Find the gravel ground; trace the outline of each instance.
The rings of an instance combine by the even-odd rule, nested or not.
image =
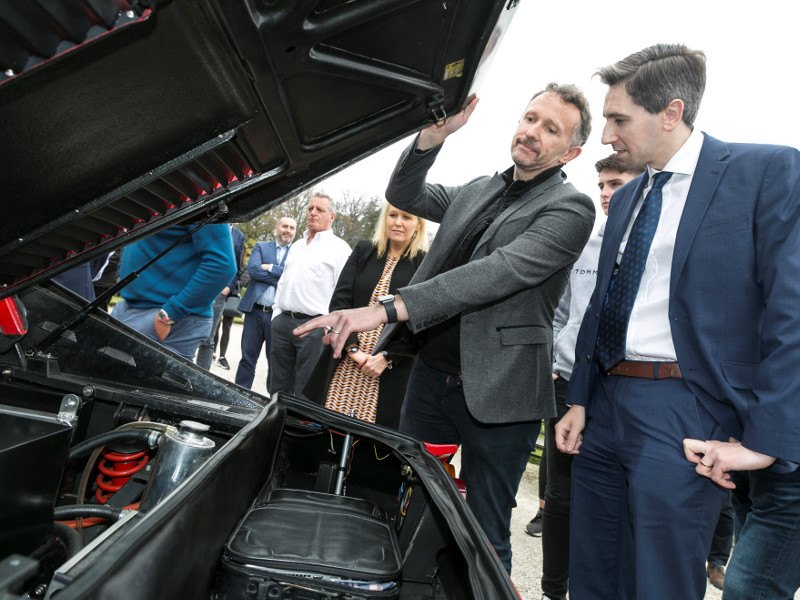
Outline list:
[[[513,511],[511,524],[513,556],[512,579],[524,600],[541,600],[540,580],[542,564],[541,538],[530,537],[525,531],[525,526],[535,513],[538,503],[538,466],[530,464],[523,476],[517,497],[518,507]],[[240,357],[241,324],[234,323],[226,358],[231,366],[231,370],[223,370],[215,362],[211,365],[213,373],[233,382]],[[262,356],[257,365],[253,391],[266,395],[266,378],[267,370],[266,361]],[[721,600],[722,593],[709,584],[703,600]],[[794,598],[800,600],[800,592]]]

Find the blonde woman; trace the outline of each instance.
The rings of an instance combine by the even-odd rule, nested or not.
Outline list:
[[[330,303],[330,311],[367,306],[376,303],[379,296],[396,293],[397,289],[408,284],[427,251],[426,221],[385,203],[380,214],[372,241],[361,240],[353,251],[340,276]],[[413,361],[400,346],[390,344],[385,351],[375,356],[371,355],[382,330],[383,324],[376,329],[352,335],[348,340],[343,358],[330,364],[329,368],[316,370],[315,377],[332,370],[324,401],[325,407],[368,421],[395,428],[399,425],[400,410]],[[324,394],[318,393],[309,396],[320,398]]]

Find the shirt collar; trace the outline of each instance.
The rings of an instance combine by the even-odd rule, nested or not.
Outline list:
[[[664,171],[684,175],[693,176],[702,149],[704,138],[703,134],[698,129],[694,129],[690,135],[681,147],[672,157],[664,167]],[[648,166],[648,175],[651,179],[658,171]]]
[[[332,228],[328,228],[330,229],[319,232],[315,235],[315,239],[322,239],[335,236],[334,232],[333,232]],[[303,233],[303,239],[307,242],[310,235],[310,231],[306,229]]]
[[[542,182],[555,173],[561,170],[562,166],[560,164],[545,170],[536,175],[535,177],[529,180],[513,180],[514,166],[511,166],[500,174],[504,181],[507,187],[516,184],[516,187],[521,189],[526,190]]]

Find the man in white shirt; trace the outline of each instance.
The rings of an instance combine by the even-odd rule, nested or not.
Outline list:
[[[270,355],[271,384],[269,388],[270,395],[280,391],[300,396],[324,348],[320,341],[323,333],[320,329],[302,339],[292,335],[292,330],[311,318],[328,313],[329,303],[339,276],[351,252],[351,247],[330,230],[336,215],[331,197],[321,193],[316,193],[310,198],[307,210],[307,228],[302,238],[292,245],[286,260],[283,274],[276,289],[272,325],[272,347]]]

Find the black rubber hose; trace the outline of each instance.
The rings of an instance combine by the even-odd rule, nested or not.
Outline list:
[[[58,538],[62,540],[66,548],[67,554],[67,559],[71,558],[81,550],[83,546],[80,536],[77,530],[61,522],[54,522],[55,533]]]
[[[70,449],[67,460],[70,461],[83,457],[91,453],[96,448],[107,445],[112,442],[122,440],[134,440],[149,444],[154,430],[144,429],[126,429],[111,431],[97,436],[80,443]]]
[[[68,505],[55,507],[54,512],[54,519],[58,521],[80,518],[101,518],[112,521],[118,520],[122,513],[122,509],[112,507],[105,505],[90,505],[84,504],[82,505]]]

